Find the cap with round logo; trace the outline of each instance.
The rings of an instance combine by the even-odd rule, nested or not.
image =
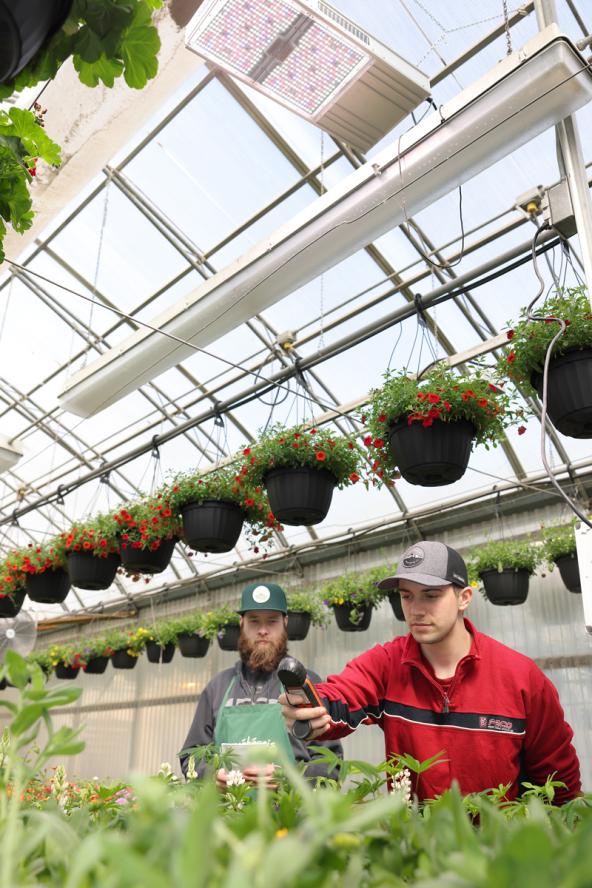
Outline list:
[[[238,613],[243,614],[248,611],[257,610],[277,611],[287,614],[287,605],[286,596],[282,588],[277,583],[268,583],[256,582],[248,585],[242,590],[241,601]]]
[[[386,590],[398,588],[399,579],[407,579],[423,585],[436,587],[450,584],[465,588],[468,584],[468,572],[464,561],[456,550],[442,543],[433,541],[423,541],[409,547],[403,554],[399,562],[394,576],[385,578],[377,584],[379,589]]]

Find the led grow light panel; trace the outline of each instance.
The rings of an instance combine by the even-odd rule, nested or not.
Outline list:
[[[338,93],[353,79],[359,76],[370,65],[370,57],[325,26],[285,0],[228,0],[216,13],[208,17],[190,33],[189,40],[192,49],[246,80],[263,86],[289,107],[312,118],[333,102]]]

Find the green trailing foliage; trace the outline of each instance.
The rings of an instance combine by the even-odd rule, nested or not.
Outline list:
[[[310,614],[311,618],[311,625],[320,627],[326,626],[328,622],[328,613],[321,597],[318,593],[313,591],[297,590],[287,591],[287,598],[288,610],[294,612],[302,612]]]
[[[26,66],[12,80],[0,85],[0,102],[23,90],[54,78],[64,62],[70,57],[81,82],[90,88],[102,84],[110,89],[118,78],[123,77],[128,86],[140,90],[157,74],[160,39],[153,21],[154,12],[162,7],[162,0],[74,0],[68,17],[60,29],[49,38]],[[30,111],[12,108],[7,112],[0,112],[0,264],[5,258],[3,243],[9,223],[16,232],[22,234],[31,227],[34,218],[30,188],[39,158],[51,166],[60,165],[60,147],[45,134],[42,119]]]
[[[543,555],[548,567],[552,570],[556,559],[562,556],[569,555],[576,555],[576,543],[574,527],[574,522],[570,524],[542,529]]]

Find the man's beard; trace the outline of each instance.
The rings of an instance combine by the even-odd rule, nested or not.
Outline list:
[[[239,637],[239,653],[244,664],[252,671],[270,673],[276,670],[279,663],[287,654],[288,635],[285,628],[280,639],[276,642],[270,640],[264,643],[251,642],[245,637],[242,628]]]

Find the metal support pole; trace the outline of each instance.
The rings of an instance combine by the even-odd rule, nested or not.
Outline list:
[[[579,237],[588,295],[592,305],[592,201],[589,190],[584,160],[577,125],[574,117],[570,115],[555,126],[561,155],[558,162],[563,162]],[[555,0],[535,0],[535,9],[539,30],[557,21]]]

